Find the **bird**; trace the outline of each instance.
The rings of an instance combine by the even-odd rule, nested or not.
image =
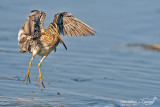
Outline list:
[[[41,59],[38,65],[39,73],[38,77],[37,75],[38,80],[36,85],[38,85],[39,81],[41,84],[41,88],[42,92],[44,87],[45,89],[45,86],[42,80],[41,68],[41,64],[44,59],[54,50],[55,53],[56,51],[56,49],[59,43],[62,43],[65,49],[67,50],[67,47],[61,37],[60,34],[67,35],[72,37],[85,36],[94,36],[96,32],[95,30],[85,23],[73,16],[71,13],[67,12],[60,12],[56,14],[55,15],[53,21],[50,23],[48,28],[46,30],[44,27],[44,22],[46,15],[46,13],[42,11],[36,10],[32,10],[25,22],[23,26],[20,29],[18,33],[18,44],[20,45],[20,49],[19,52],[22,53],[31,53],[32,55],[32,57],[29,63],[28,71],[25,77],[24,81],[26,81],[26,84],[31,83],[29,74],[32,63],[32,61],[36,55],[42,56],[41,57]]]

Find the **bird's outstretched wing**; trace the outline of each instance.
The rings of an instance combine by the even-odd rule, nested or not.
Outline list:
[[[20,41],[24,39],[26,37],[28,37],[34,40],[35,39],[41,36],[41,33],[43,29],[43,25],[45,17],[46,16],[44,12],[36,10],[33,10],[28,17],[24,25],[20,30],[18,36],[18,40]]]
[[[83,22],[71,15],[71,14],[67,12],[63,12],[61,13],[57,13],[54,18],[53,22],[57,24],[59,28],[57,29],[59,29],[59,33],[63,33],[63,35],[75,36],[75,37],[83,35],[86,36],[91,36],[95,34],[93,33],[97,32],[92,28]]]

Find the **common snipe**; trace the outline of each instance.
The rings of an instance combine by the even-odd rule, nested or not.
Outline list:
[[[29,65],[28,71],[26,75],[24,80],[25,80],[27,84],[29,80],[30,83],[30,76],[29,78],[30,68],[32,64],[32,61],[36,55],[40,55],[42,58],[40,61],[39,65],[38,63],[39,73],[37,84],[38,85],[40,79],[41,85],[41,89],[42,91],[44,86],[45,87],[43,83],[42,78],[40,67],[43,60],[49,55],[52,50],[56,51],[56,47],[57,47],[59,43],[63,43],[64,46],[67,51],[67,48],[65,44],[60,36],[60,32],[61,33],[64,35],[75,36],[75,37],[83,35],[86,36],[93,36],[96,31],[86,24],[73,16],[69,13],[67,12],[57,13],[54,18],[53,22],[51,22],[47,30],[46,28],[45,30],[44,26],[43,26],[46,14],[44,12],[36,10],[31,11],[31,12],[24,25],[20,30],[18,34],[18,42],[21,46],[20,50],[19,51],[23,53],[26,52],[32,53],[32,57],[30,62]]]

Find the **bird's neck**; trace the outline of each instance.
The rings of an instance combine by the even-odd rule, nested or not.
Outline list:
[[[58,29],[56,24],[52,23],[51,22],[47,30],[47,31],[55,35],[57,35]]]
[[[42,25],[41,28],[41,33],[46,31],[46,30]]]

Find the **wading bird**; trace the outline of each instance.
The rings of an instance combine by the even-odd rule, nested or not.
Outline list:
[[[50,23],[48,29],[45,29],[44,26],[43,26],[46,14],[44,12],[36,10],[33,10],[28,17],[23,27],[19,30],[18,37],[18,44],[22,45],[21,46],[19,52],[23,53],[25,52],[32,53],[32,57],[30,62],[29,65],[28,71],[25,77],[24,82],[25,80],[28,85],[28,80],[30,83],[30,76],[29,78],[30,68],[32,64],[32,61],[36,55],[38,55],[42,57],[38,65],[39,73],[38,80],[36,85],[38,85],[40,79],[41,85],[41,89],[43,92],[44,85],[42,79],[41,71],[40,67],[42,62],[53,50],[56,51],[56,47],[57,47],[59,43],[62,43],[65,49],[67,50],[67,48],[65,44],[60,36],[60,34],[71,36],[76,36],[74,37],[81,36],[93,36],[96,31],[86,24],[73,16],[70,13],[66,12],[59,13],[55,14],[55,16],[53,22]]]

